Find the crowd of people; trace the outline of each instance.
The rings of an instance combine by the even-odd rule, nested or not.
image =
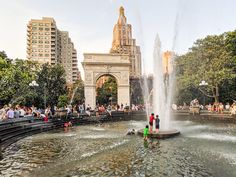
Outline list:
[[[5,121],[11,119],[17,118],[21,118],[31,116],[32,118],[32,116],[36,118],[43,118],[46,122],[48,119],[48,118],[52,116],[55,111],[50,106],[45,109],[38,108],[32,105],[31,107],[16,105],[15,106],[11,105],[6,105],[4,106],[0,105],[0,121]]]
[[[48,118],[52,117],[55,113],[55,112],[61,114],[62,112],[67,114],[68,115],[72,114],[73,113],[84,114],[91,115],[91,112],[96,112],[98,115],[106,113],[111,115],[112,110],[113,111],[134,111],[143,110],[145,109],[143,105],[136,105],[132,104],[131,108],[127,103],[125,105],[121,104],[121,105],[116,104],[110,105],[111,104],[105,105],[101,105],[97,104],[95,108],[93,110],[90,105],[85,106],[85,103],[81,104],[78,104],[73,106],[71,105],[67,105],[63,107],[59,108],[55,106],[51,107],[52,106],[49,106],[45,109],[38,108],[33,105],[31,106],[26,106],[16,105],[14,106],[9,104],[4,106],[0,104],[0,121],[16,118],[31,116],[33,116],[37,118],[43,118],[47,117]]]
[[[33,116],[39,118],[51,117],[56,112],[66,112],[68,115],[72,113],[84,114],[91,115],[91,112],[95,112],[97,116],[98,115],[106,113],[111,115],[112,110],[113,111],[144,111],[146,110],[145,106],[140,104],[138,105],[133,104],[130,106],[126,103],[124,106],[123,104],[103,105],[97,104],[95,108],[93,110],[90,105],[85,106],[85,103],[81,104],[75,105],[74,106],[70,105],[60,108],[58,108],[55,106],[51,107],[49,106],[45,109],[38,108],[32,105],[31,107],[16,105],[15,106],[11,105],[6,105],[4,106],[0,105],[0,120],[4,120],[23,117],[29,116]],[[228,113],[233,116],[236,115],[236,101],[235,101],[230,105],[228,102],[225,106],[222,102],[216,103],[211,104],[211,103],[204,106],[200,104],[199,103],[197,99],[195,99],[191,102],[189,107],[185,102],[182,106],[177,106],[176,104],[172,104],[172,110],[176,111],[177,110],[188,110],[193,106],[197,107],[198,106],[200,110],[207,110],[212,113]]]
[[[145,107],[142,105],[138,105],[132,104],[130,108],[130,106],[128,106],[127,102],[124,106],[121,102],[120,106],[119,104],[110,104],[106,105],[101,104],[97,104],[95,108],[93,110],[90,105],[85,106],[84,102],[83,104],[77,105],[74,106],[73,110],[76,111],[78,112],[76,113],[85,113],[89,115],[91,115],[91,111],[97,112],[96,113],[96,115],[102,114],[106,113],[111,115],[111,112],[114,111],[125,111],[123,112],[130,111],[136,111],[145,110]]]
[[[231,105],[228,103],[225,104],[225,106],[222,102],[214,103],[210,103],[204,106],[205,105],[200,104],[198,100],[196,99],[195,99],[191,101],[189,106],[185,103],[182,105],[177,106],[176,104],[172,104],[172,110],[176,111],[179,110],[188,110],[192,108],[190,107],[197,107],[201,110],[207,110],[211,113],[218,113],[222,114],[225,113],[229,113],[231,116],[236,115],[236,101],[234,101]]]
[[[236,102],[235,102],[232,104],[230,105],[228,102],[225,106],[224,104],[220,102],[221,103],[217,103],[211,104],[206,105],[206,108],[208,111],[213,113],[214,112],[223,114],[225,110],[226,111],[230,112],[230,115],[236,115]]]

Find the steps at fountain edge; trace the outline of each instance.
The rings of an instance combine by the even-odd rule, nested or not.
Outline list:
[[[5,121],[0,122],[0,158],[2,154],[2,153],[8,146],[17,141],[25,137],[38,133],[51,130],[55,128],[56,126],[51,122],[43,122],[43,121],[39,119],[35,119],[32,117],[26,117],[28,118],[23,118],[13,119]]]

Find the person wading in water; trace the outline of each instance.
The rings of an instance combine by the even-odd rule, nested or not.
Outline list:
[[[153,112],[149,118],[149,120],[150,130],[149,128],[150,131],[148,132],[152,133],[153,125],[154,118],[154,114]]]
[[[158,115],[156,115],[155,121],[156,127],[155,125],[156,131],[156,133],[158,133],[160,128],[160,120]]]

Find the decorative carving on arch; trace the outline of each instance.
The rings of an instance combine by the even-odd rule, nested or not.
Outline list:
[[[85,80],[87,84],[90,84],[92,81],[92,73],[85,72]]]
[[[130,80],[129,79],[127,73],[122,73],[121,76],[123,82],[126,83]]]
[[[115,79],[116,77],[117,85],[119,85],[121,81],[120,80],[121,76],[120,78],[120,73],[95,73],[94,76],[94,85],[95,85],[97,81],[101,76],[106,75],[110,75],[114,77]]]

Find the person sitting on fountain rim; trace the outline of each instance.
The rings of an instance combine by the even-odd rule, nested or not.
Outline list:
[[[156,115],[155,121],[156,127],[156,133],[160,132],[159,131],[160,126],[160,122],[159,115]]]
[[[152,133],[153,125],[154,117],[154,113],[152,113],[149,119],[150,131],[150,133]]]
[[[149,128],[147,124],[146,127],[145,127],[143,132],[144,140],[147,141],[148,137]]]

